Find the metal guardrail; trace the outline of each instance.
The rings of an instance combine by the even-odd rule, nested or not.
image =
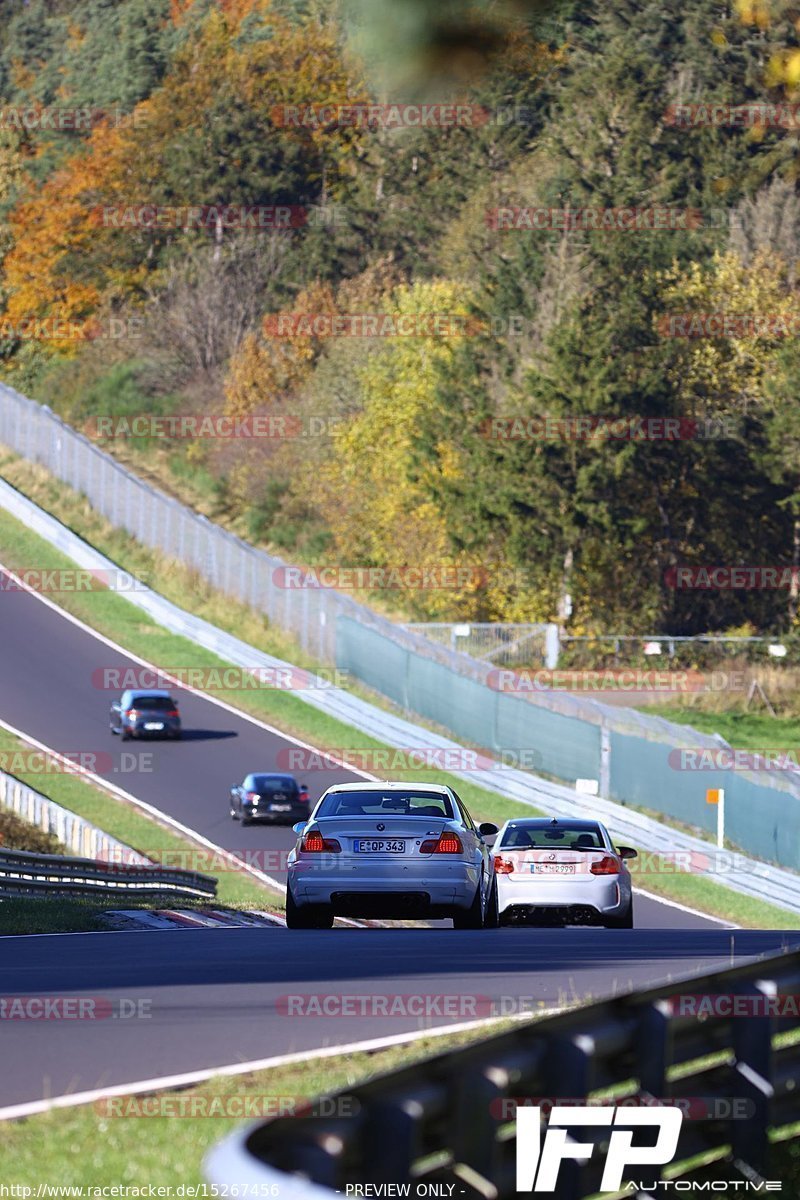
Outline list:
[[[0,896],[19,896],[112,893],[149,895],[167,893],[189,896],[212,897],[216,894],[217,880],[213,877],[185,869],[98,862],[94,860],[24,852],[0,850]]]
[[[769,1176],[768,1133],[800,1121],[800,1015],[778,1020],[768,1013],[770,1000],[800,992],[800,951],[740,967],[602,1001],[560,1016],[522,1025],[462,1050],[446,1053],[325,1098],[324,1110],[348,1115],[282,1117],[241,1131],[215,1148],[205,1163],[206,1178],[219,1185],[261,1186],[257,1194],[304,1200],[330,1200],[354,1185],[409,1184],[411,1197],[423,1183],[441,1186],[421,1193],[477,1200],[499,1200],[516,1196],[515,1105],[524,1104],[599,1102],[649,1105],[675,1103],[685,1111],[676,1157],[665,1173],[702,1181],[710,1163],[716,1178],[762,1180]],[[582,1200],[598,1192],[608,1132],[582,1126],[578,1141],[593,1141],[599,1151],[587,1163],[563,1162],[555,1200]],[[687,1016],[680,996],[735,996],[748,1016]],[[629,1177],[640,1181],[664,1178],[652,1168],[632,1168]],[[405,1194],[372,1190],[363,1194]],[[613,1194],[631,1197],[637,1190]]]

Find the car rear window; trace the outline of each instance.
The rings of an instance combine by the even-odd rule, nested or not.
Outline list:
[[[294,780],[271,776],[262,775],[253,777],[254,790],[260,795],[270,795],[276,792],[281,792],[287,795],[295,795],[298,791],[298,787]]]
[[[370,815],[369,816],[398,815],[425,818],[434,817],[453,819],[453,807],[448,797],[437,793],[401,792],[387,793],[376,790],[353,793],[334,793],[325,799],[316,813],[317,817]]]
[[[584,825],[559,826],[536,827],[522,826],[508,828],[501,842],[502,848],[515,849],[601,849],[606,847],[598,826]]]
[[[177,707],[176,703],[169,697],[153,696],[138,696],[133,699],[131,707],[142,709],[146,709],[160,711],[171,711]]]

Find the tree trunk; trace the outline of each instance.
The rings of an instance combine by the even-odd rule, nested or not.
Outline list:
[[[213,261],[218,262],[221,256],[222,243],[223,239],[223,227],[221,214],[218,211],[215,218],[215,230],[214,237],[215,243],[213,255]]]
[[[800,515],[795,511],[793,522],[792,576],[790,584],[788,602],[788,612],[790,631],[796,622],[800,597]]]
[[[572,548],[568,548],[564,558],[561,590],[558,603],[557,615],[560,632],[564,634],[566,622],[572,611],[572,598],[570,592],[570,580],[574,558]]]

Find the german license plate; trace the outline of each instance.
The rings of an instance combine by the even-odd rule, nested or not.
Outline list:
[[[567,875],[575,873],[575,864],[534,863],[529,866],[532,873],[538,873],[561,874]]]
[[[155,731],[156,730],[163,730],[164,726],[163,723],[157,722],[147,722],[144,727],[147,730]]]
[[[273,803],[269,805],[270,811],[279,812],[287,812],[291,810],[291,805],[287,804],[275,804]]]
[[[354,842],[354,851],[364,853],[404,853],[405,849],[405,840],[375,839],[356,839]]]

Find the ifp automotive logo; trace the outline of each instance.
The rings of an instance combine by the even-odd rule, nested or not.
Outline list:
[[[667,1106],[656,1110],[615,1107],[561,1105],[551,1108],[545,1134],[542,1139],[542,1109],[537,1107],[517,1109],[517,1177],[516,1188],[518,1192],[555,1193],[563,1160],[587,1162],[597,1148],[592,1141],[578,1141],[567,1132],[571,1126],[612,1127],[600,1189],[601,1193],[621,1190],[623,1177],[630,1167],[667,1165],[675,1158],[684,1113],[679,1108]],[[635,1131],[649,1126],[658,1130],[655,1142],[634,1145]]]

